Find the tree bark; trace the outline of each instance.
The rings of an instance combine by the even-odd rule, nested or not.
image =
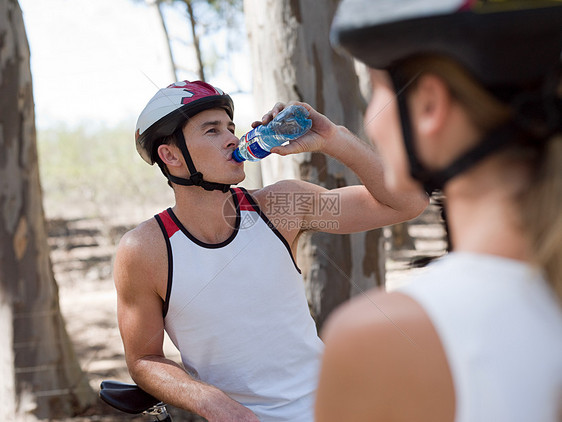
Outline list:
[[[18,413],[30,413],[40,418],[71,416],[94,401],[95,396],[80,368],[60,312],[57,287],[53,275],[45,226],[38,167],[31,74],[29,60],[30,54],[21,11],[16,0],[1,0],[0,5],[0,307],[2,335],[0,362],[2,369],[0,383],[0,402]]]
[[[315,0],[245,0],[244,6],[250,44],[252,52],[252,65],[256,106],[258,113],[265,113],[278,101],[298,100],[307,102],[336,123],[344,125],[363,138],[362,125],[365,103],[361,95],[353,61],[336,53],[329,44],[329,29],[338,0],[324,0],[320,8]],[[376,285],[382,285],[384,277],[384,261],[381,257],[382,239],[380,230],[352,235],[332,235],[323,233],[305,234],[300,241],[298,261],[303,272],[312,313],[320,327],[330,312],[338,305],[350,297]],[[263,178],[266,185],[281,179],[296,178],[319,184],[329,189],[359,183],[356,176],[342,164],[331,158],[319,153],[307,153],[284,158],[270,156],[262,166]]]

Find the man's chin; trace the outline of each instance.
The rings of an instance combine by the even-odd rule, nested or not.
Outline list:
[[[232,185],[236,185],[242,182],[246,179],[246,175],[245,174],[241,174],[243,175],[237,177],[233,177],[227,180],[215,181],[216,183],[220,183]]]
[[[240,183],[246,179],[246,175],[245,174],[240,177],[236,179],[230,184],[235,185],[236,185]]]

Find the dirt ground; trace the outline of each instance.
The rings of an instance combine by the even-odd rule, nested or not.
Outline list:
[[[88,377],[91,386],[97,393],[101,380],[108,379],[131,382],[125,364],[122,346],[116,322],[116,297],[112,279],[112,266],[116,245],[123,234],[141,221],[164,208],[165,204],[155,203],[141,209],[128,210],[125,214],[108,213],[104,216],[86,217],[78,210],[70,208],[57,211],[55,215],[47,218],[52,263],[59,289],[61,308],[82,367]],[[415,241],[414,247],[389,252],[387,263],[387,283],[391,287],[401,283],[405,276],[413,270],[409,269],[409,261],[417,256],[440,255],[444,249],[443,231],[433,206],[407,228]],[[146,421],[148,417],[127,415],[114,411],[99,399],[97,404],[82,416],[71,421]],[[174,410],[174,421],[186,421],[199,420],[185,413]],[[167,354],[179,362],[179,355],[169,340],[166,345]]]

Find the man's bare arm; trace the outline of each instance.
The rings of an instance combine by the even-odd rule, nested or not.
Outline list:
[[[273,148],[272,152],[285,155],[316,151],[324,153],[336,159],[353,171],[364,184],[328,190],[320,186],[300,181],[284,181],[255,192],[261,206],[270,211],[269,215],[275,219],[276,204],[284,200],[283,196],[291,201],[291,214],[282,213],[283,223],[290,220],[293,227],[299,226],[301,230],[316,230],[334,233],[351,233],[394,224],[414,218],[427,207],[428,197],[419,186],[412,186],[411,192],[396,195],[386,190],[384,182],[384,172],[381,158],[372,146],[359,139],[345,127],[337,125],[305,103],[295,103],[306,107],[309,111],[313,124],[310,132],[284,146]],[[279,103],[262,119],[264,123],[272,119],[285,105]]]

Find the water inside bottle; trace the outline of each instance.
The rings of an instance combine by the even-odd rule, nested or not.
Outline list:
[[[284,135],[300,135],[307,131],[311,127],[311,122],[308,118],[309,113],[303,106],[296,106],[294,107],[288,107],[284,109],[270,122],[269,126],[274,133]]]

